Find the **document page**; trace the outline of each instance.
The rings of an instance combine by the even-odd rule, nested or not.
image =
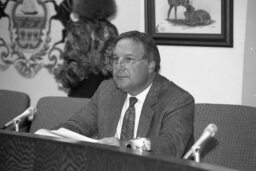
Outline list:
[[[39,130],[34,133],[36,134],[50,136],[56,137],[63,138],[71,139],[81,141],[93,142],[94,143],[98,142],[98,140],[91,138],[85,136],[80,134],[64,128],[60,128],[56,130],[39,129]]]
[[[35,134],[48,136],[62,138],[61,136],[51,133],[51,131],[46,129],[40,129],[36,131]]]

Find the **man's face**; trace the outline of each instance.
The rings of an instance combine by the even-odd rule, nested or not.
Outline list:
[[[144,49],[142,43],[133,41],[132,39],[124,38],[126,39],[121,39],[116,45],[113,51],[113,77],[117,87],[123,91],[129,93],[133,95],[137,95],[150,85],[152,81],[150,74],[153,72],[150,66],[150,62],[145,59],[144,58]]]

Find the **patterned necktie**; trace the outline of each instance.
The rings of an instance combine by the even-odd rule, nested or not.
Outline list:
[[[125,115],[123,121],[121,132],[120,140],[124,141],[127,140],[133,139],[134,133],[135,117],[135,106],[134,108],[135,103],[139,100],[135,97],[130,97],[129,102],[129,106],[125,113]]]

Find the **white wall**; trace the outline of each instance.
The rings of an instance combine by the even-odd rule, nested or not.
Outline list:
[[[245,56],[244,61],[243,82],[243,93],[242,104],[248,105],[251,106],[256,106],[256,55],[256,31],[255,33],[256,27],[255,13],[256,5],[256,1],[252,0],[250,0],[249,2],[248,0],[247,15],[246,34],[244,56]]]
[[[186,89],[193,94],[197,102],[222,103],[241,104],[242,98],[243,64],[244,56],[245,24],[246,18],[247,0],[234,0],[234,48],[200,47],[168,46],[159,46],[162,61],[161,66],[162,66],[161,73],[162,74],[175,82],[182,87]],[[62,91],[58,90],[58,87],[52,75],[45,70],[41,70],[37,76],[33,79],[23,79],[11,66],[6,72],[0,72],[0,88],[4,88],[18,90],[27,92],[31,97],[32,101],[32,105],[35,105],[38,99],[43,96],[52,95],[56,95],[65,96],[66,94]],[[129,30],[137,30],[144,31],[144,0],[129,0],[131,1],[116,0],[118,11],[117,15],[112,21],[117,27],[120,33]]]

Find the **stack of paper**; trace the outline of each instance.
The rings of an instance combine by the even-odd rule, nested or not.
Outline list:
[[[61,138],[74,139],[72,140],[83,141],[91,142],[95,143],[99,141],[98,140],[90,138],[80,134],[64,128],[59,128],[61,129],[54,130],[40,129],[34,133],[36,134],[48,136]]]

